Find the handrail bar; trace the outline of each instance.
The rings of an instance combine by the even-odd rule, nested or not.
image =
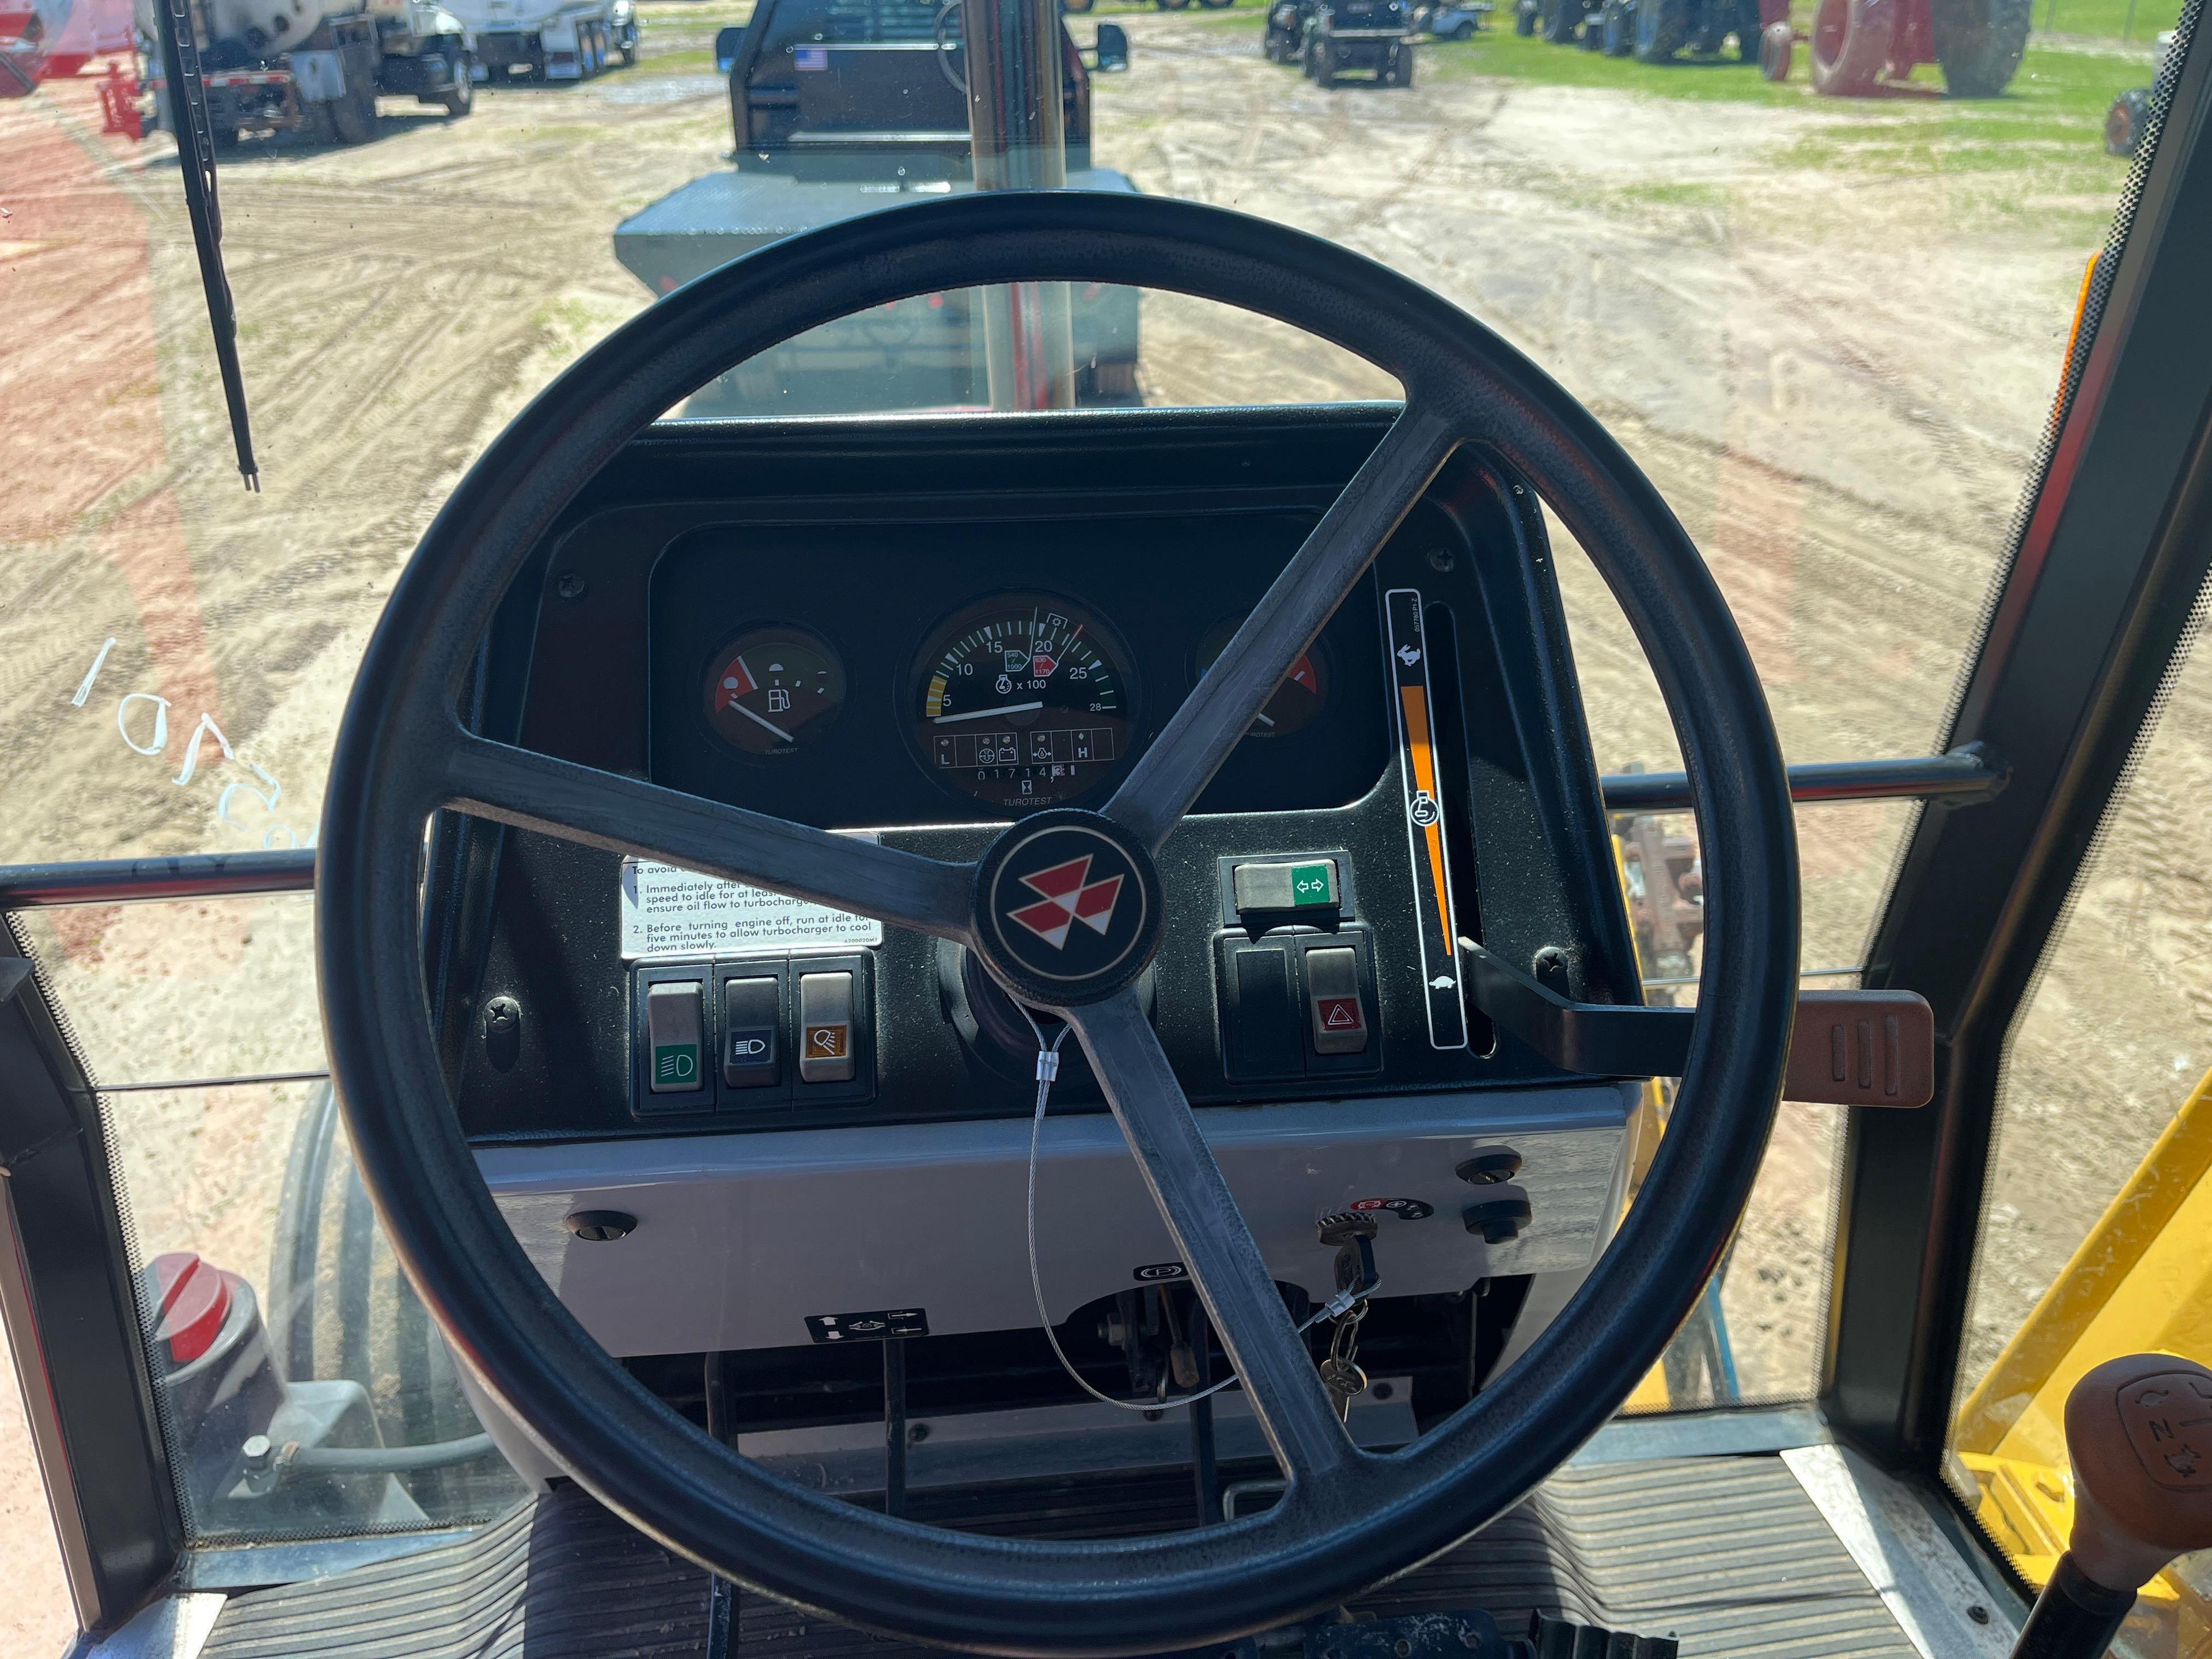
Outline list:
[[[1793,801],[1808,804],[1891,799],[1940,799],[1958,805],[1990,799],[2003,789],[2009,773],[1984,745],[1972,744],[1937,756],[1797,764],[1787,768]],[[1686,773],[1613,773],[1600,779],[1605,808],[1611,813],[1651,813],[1686,811],[1692,806]]]
[[[0,912],[81,904],[242,896],[313,890],[316,854],[309,848],[0,866]],[[1810,803],[1906,799],[1940,799],[1956,805],[1987,799],[2002,789],[2008,773],[1978,744],[1936,757],[1802,764],[1788,769],[1793,799]],[[1605,807],[1613,814],[1687,811],[1691,805],[1685,773],[1630,773],[1607,775],[1600,780]]]

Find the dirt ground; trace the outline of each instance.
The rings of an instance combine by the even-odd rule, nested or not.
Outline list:
[[[489,88],[462,124],[386,100],[379,141],[351,151],[251,142],[224,166],[221,189],[264,493],[240,489],[216,386],[188,231],[168,144],[101,138],[88,80],[0,106],[0,247],[11,338],[0,373],[0,707],[12,761],[0,792],[0,861],[287,845],[309,834],[351,667],[394,573],[471,458],[554,372],[649,298],[610,251],[616,222],[720,161],[731,136],[700,13],[658,4],[640,65],[582,87]],[[1133,70],[1097,84],[1097,157],[1141,186],[1280,219],[1346,242],[1437,287],[1534,356],[1613,427],[1700,543],[1739,612],[1792,760],[1925,752],[1936,740],[2045,419],[2098,202],[2021,175],[1854,174],[1809,158],[1851,109],[1785,110],[1429,75],[1411,92],[1322,91],[1261,60],[1249,18],[1135,15]],[[2184,679],[2037,1001],[2012,1069],[1972,1355],[1985,1365],[2212,1056],[2212,896],[2185,830],[2212,773],[2212,667]],[[104,1078],[149,1079],[311,1067],[319,1057],[305,906],[278,901],[232,911],[77,913],[37,933]],[[1815,1109],[1786,1110],[1725,1298],[1746,1395],[1803,1394],[1822,1327],[1833,1123]],[[118,1096],[148,1249],[254,1240],[291,1096]],[[1146,304],[1143,379],[1150,401],[1269,401],[1387,391],[1371,370],[1237,314],[1154,296]],[[1804,814],[1807,966],[1855,963],[1908,813],[1850,806]],[[1664,712],[1616,611],[1585,566],[1562,562],[1601,765],[1672,763]],[[0,1648],[58,1652],[70,1626],[13,1391],[0,1386],[0,1581],[30,1590],[0,1601]]]

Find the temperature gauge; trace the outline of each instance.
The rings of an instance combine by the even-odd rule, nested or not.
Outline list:
[[[833,723],[846,696],[845,672],[836,653],[815,634],[797,628],[773,626],[748,630],[718,653],[704,689],[706,716],[718,735],[746,753],[765,756],[787,754],[821,738]]]
[[[1310,726],[1326,706],[1328,687],[1328,659],[1318,641],[1310,651],[1299,657],[1255,720],[1247,734],[1255,737],[1287,735]],[[1199,645],[1195,665],[1202,677],[1226,647],[1243,618],[1224,621],[1208,631]]]

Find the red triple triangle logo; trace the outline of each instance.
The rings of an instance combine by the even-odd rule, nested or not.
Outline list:
[[[1007,913],[1008,917],[1057,950],[1064,948],[1073,926],[1079,921],[1103,937],[1108,931],[1124,877],[1117,874],[1092,883],[1088,878],[1093,855],[1086,854],[1020,878],[1023,884],[1042,896],[1039,901]]]

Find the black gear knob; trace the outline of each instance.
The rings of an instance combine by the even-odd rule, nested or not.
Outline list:
[[[2075,1485],[2075,1516],[2068,1551],[2060,1559],[2014,1649],[2014,1659],[2094,1659],[2106,1653],[2140,1589],[2179,1555],[2212,1547],[2212,1369],[2167,1354],[2136,1354],[2106,1362],[2084,1375],[2068,1397],[2064,1421]]]

